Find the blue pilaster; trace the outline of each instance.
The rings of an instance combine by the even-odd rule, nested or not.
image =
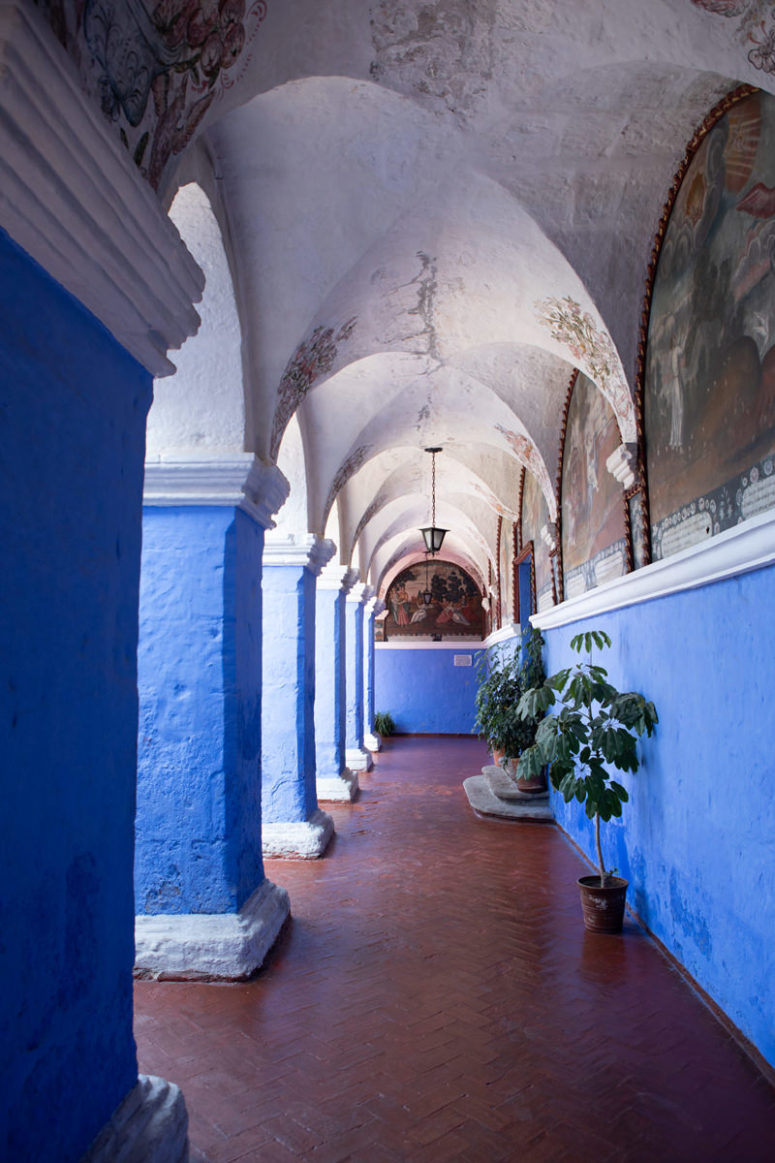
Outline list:
[[[298,539],[273,536],[266,541],[263,566],[264,636],[262,724],[262,816],[264,853],[276,856],[308,857],[321,855],[334,829],[331,820],[318,809],[316,785],[316,754],[314,713],[315,693],[315,627],[317,574],[334,551],[333,544],[310,535]]]
[[[375,655],[374,626],[376,615],[384,609],[384,602],[373,595],[364,605],[364,629],[363,633],[364,661],[364,747],[371,752],[380,751],[381,741],[375,730],[374,722],[375,710]]]
[[[346,592],[357,576],[349,567],[330,563],[322,571],[317,580],[316,599],[316,653],[315,704],[316,782],[318,800],[352,800],[358,789],[357,776],[346,767],[346,694],[345,619]]]
[[[356,583],[346,595],[346,761],[349,768],[355,771],[370,770],[372,766],[371,756],[364,746],[364,605],[373,594],[372,588],[364,583]]]
[[[138,659],[140,702],[136,842],[137,964],[143,970],[181,975],[244,976],[257,966],[240,962],[218,961],[201,917],[220,916],[225,927],[247,910],[254,924],[260,894],[264,913],[283,909],[265,880],[261,852],[261,574],[264,528],[269,516],[241,497],[240,481],[247,476],[252,458],[237,454],[232,460],[195,465],[147,466]],[[270,945],[277,933],[263,933]]]

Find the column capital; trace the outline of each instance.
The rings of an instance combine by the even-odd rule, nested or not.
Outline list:
[[[365,614],[368,616],[375,616],[380,613],[385,609],[385,602],[377,596],[375,591],[372,596],[366,601],[364,608]]]
[[[352,604],[365,605],[375,592],[372,586],[366,583],[360,582],[355,582],[347,593],[347,602]]]
[[[282,506],[289,492],[288,482],[276,466],[262,464],[252,453],[235,453],[231,455],[176,460],[171,458],[145,463],[144,505],[153,507],[206,506],[240,507],[265,528],[273,528],[272,515]]]
[[[41,9],[23,0],[4,0],[0,5],[0,174],[0,226],[50,274],[95,315],[129,353],[154,376],[170,375],[175,369],[165,354],[197,330],[200,321],[192,304],[200,299],[205,279],[154,192],[141,176],[98,108],[82,92],[76,66],[55,37]]]
[[[336,551],[335,543],[328,539],[319,538],[315,534],[291,535],[281,537],[271,533],[265,540],[263,560],[264,567],[295,566],[308,569],[313,575],[317,576]]]
[[[622,486],[625,491],[632,489],[636,482],[637,464],[637,445],[633,443],[621,443],[606,460],[606,467],[609,472]]]
[[[323,567],[318,576],[317,589],[319,590],[344,592],[351,582],[348,581],[352,572],[349,566],[331,561]]]

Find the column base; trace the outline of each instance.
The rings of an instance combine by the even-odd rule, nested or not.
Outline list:
[[[265,857],[297,859],[315,859],[323,854],[334,833],[334,824],[332,818],[326,813],[318,809],[305,821],[285,821],[266,823],[262,821],[262,850]]]
[[[153,1163],[188,1163],[188,1118],[184,1099],[179,1087],[159,1077],[140,1075],[137,1083],[118,1108],[82,1158],[80,1163],[114,1163],[118,1160],[147,1160]]]
[[[356,773],[345,767],[340,774],[328,776],[317,774],[316,785],[317,798],[319,802],[352,802],[357,796],[359,789],[358,778]]]
[[[290,903],[287,891],[265,880],[253,893],[237,914],[182,914],[138,915],[135,920],[135,976],[160,980],[242,980],[249,977],[261,966],[290,912]]]
[[[378,733],[366,732],[364,735],[364,747],[371,752],[379,752],[382,748],[382,738]]]
[[[346,766],[353,771],[370,771],[374,765],[370,751],[363,748],[346,749]]]

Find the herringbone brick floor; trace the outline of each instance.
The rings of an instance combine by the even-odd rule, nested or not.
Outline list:
[[[333,808],[338,833],[325,859],[313,862],[267,862],[267,875],[291,893],[293,918],[265,968],[248,984],[219,985],[141,982],[136,985],[136,1030],[141,1070],[180,1083],[188,1105],[193,1159],[213,1163],[338,1163],[550,1161],[714,1161],[751,1163],[775,1161],[775,1092],[640,930],[629,924],[622,938],[584,934],[574,880],[585,871],[576,853],[552,825],[488,822],[473,816],[460,784],[486,760],[483,746],[473,739],[423,738],[389,739],[356,804]]]

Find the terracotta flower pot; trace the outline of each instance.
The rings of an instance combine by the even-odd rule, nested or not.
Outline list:
[[[608,878],[603,886],[598,874],[579,878],[579,883],[584,924],[588,931],[611,934],[622,932],[626,893],[628,884],[626,879],[614,876]]]

